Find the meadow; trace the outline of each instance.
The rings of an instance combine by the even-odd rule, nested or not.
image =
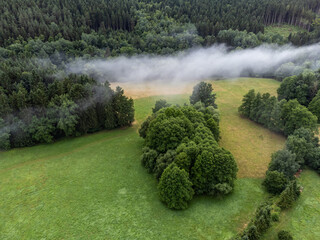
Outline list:
[[[246,119],[241,118],[236,112],[243,95],[252,87],[258,91],[275,93],[280,83],[269,79],[239,79],[237,80],[222,80],[213,82],[221,115],[221,145],[233,153],[238,164],[239,172],[234,192],[225,198],[196,197],[186,211],[173,211],[166,208],[159,200],[155,179],[140,165],[140,158],[143,141],[138,135],[137,130],[142,121],[149,115],[156,100],[163,98],[174,104],[182,104],[188,101],[189,91],[179,95],[151,96],[135,99],[136,121],[133,127],[97,133],[76,138],[67,138],[52,144],[40,145],[29,148],[16,149],[0,153],[0,225],[1,239],[178,239],[228,239],[244,228],[254,213],[257,206],[269,196],[260,185],[270,159],[271,153],[282,147],[286,139]],[[313,219],[313,227],[319,229],[316,219],[318,215],[314,208],[319,206],[319,192],[313,192],[312,179],[319,178],[315,173],[307,172],[302,175],[301,181],[305,188],[306,195],[302,195],[295,208],[283,214],[281,226],[291,229],[301,224],[294,219],[302,215],[304,220]],[[293,231],[294,236],[299,236],[299,230]],[[278,229],[271,229],[270,236]],[[305,208],[309,211],[304,211],[299,208]]]
[[[297,26],[285,24],[274,24],[276,25],[272,25],[265,27],[265,33],[267,34],[269,33],[278,34],[286,38],[291,34],[294,34],[300,31],[307,31]]]

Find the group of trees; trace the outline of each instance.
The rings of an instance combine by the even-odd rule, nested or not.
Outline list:
[[[278,100],[287,99],[285,100],[296,99],[301,104],[308,107],[309,111],[313,113],[318,119],[319,122],[320,118],[320,100],[319,77],[319,72],[315,73],[312,72],[307,74],[301,74],[297,76],[288,77],[284,79],[280,86],[278,90]]]
[[[200,195],[222,195],[230,193],[233,189],[237,171],[237,165],[231,153],[218,145],[219,135],[219,114],[215,102],[215,96],[212,92],[212,85],[202,82],[195,86],[193,93],[190,98],[191,106],[169,106],[163,99],[157,102],[152,115],[143,123],[139,131],[141,137],[145,138],[145,146],[141,160],[142,164],[149,172],[154,174],[159,181],[159,186],[160,198],[169,208],[176,209],[186,209],[194,194]]]
[[[272,96],[268,93],[261,94],[259,93],[256,94],[254,90],[251,90],[244,96],[242,105],[239,108],[239,112],[241,115],[261,124],[270,129],[277,132],[283,133],[287,136],[291,135],[294,131],[302,127],[315,131],[317,130],[317,117],[312,114],[306,107],[302,105],[295,99],[287,101],[285,98],[280,101],[278,101],[276,97]]]
[[[108,82],[102,84],[87,76],[70,75],[64,79],[52,78],[41,78],[35,73],[29,73],[25,72],[14,83],[8,84],[4,81],[0,83],[0,102],[1,106],[0,113],[0,149],[6,150],[12,147],[19,147],[30,146],[39,143],[47,143],[64,136],[75,136],[104,129],[111,129],[124,126],[130,126],[134,119],[133,100],[126,97],[123,91],[119,86],[115,91],[111,89]],[[7,80],[14,80],[10,78]]]

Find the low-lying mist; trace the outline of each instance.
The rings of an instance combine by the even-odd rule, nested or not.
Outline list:
[[[102,81],[107,80],[111,82],[142,82],[155,80],[173,82],[197,81],[214,77],[219,78],[233,78],[243,76],[275,76],[274,74],[281,65],[287,64],[286,71],[289,71],[288,75],[293,75],[298,67],[308,65],[307,68],[316,69],[320,67],[318,59],[320,59],[320,43],[308,46],[300,47],[294,47],[290,45],[281,46],[273,45],[263,45],[253,49],[237,50],[230,51],[225,45],[216,45],[209,48],[198,48],[174,55],[166,56],[140,55],[129,57],[120,57],[87,61],[79,59],[67,65],[67,72],[72,73],[93,75]]]

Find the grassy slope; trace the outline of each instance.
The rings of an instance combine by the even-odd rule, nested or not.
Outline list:
[[[320,187],[318,183],[320,182],[320,176],[313,171],[307,170],[302,173],[299,183],[303,186],[304,189],[302,194],[292,209],[285,211],[280,217],[280,223],[275,225],[267,233],[264,237],[265,240],[276,239],[276,235],[278,231],[282,230],[286,230],[291,232],[294,239],[306,239],[311,240],[320,238],[320,217]]]
[[[66,139],[53,144],[14,150],[0,154],[0,230],[2,239],[37,239],[43,237],[50,239],[141,239],[149,238],[154,239],[227,239],[233,235],[247,223],[257,206],[266,196],[260,185],[262,180],[244,178],[237,180],[235,193],[222,199],[213,199],[206,197],[200,197],[193,200],[189,209],[181,212],[168,210],[159,200],[154,178],[141,167],[139,158],[143,141],[138,136],[135,127],[123,130],[107,131],[72,139]],[[222,145],[229,149],[235,154],[241,170],[247,161],[261,161],[261,156],[244,158],[250,145],[260,139],[260,143],[255,147],[267,148],[263,139],[275,138],[265,129],[247,120],[239,118],[235,112],[242,95],[252,87],[267,91],[275,90],[277,83],[271,80],[242,80],[232,83],[225,81],[216,82],[215,87],[218,91],[218,100],[222,114]],[[158,97],[135,100],[137,122],[140,123],[149,114],[154,103]],[[165,97],[173,103],[184,103],[187,99],[187,95]],[[255,176],[257,171],[261,176],[262,170],[252,167],[241,176]],[[252,140],[248,141],[240,136],[248,134]],[[265,166],[268,161],[266,157],[262,162]],[[255,131],[259,132],[258,137]]]
[[[265,27],[265,33],[273,33],[278,34],[284,37],[288,37],[290,34],[291,33],[293,34],[298,32],[301,31],[305,31],[304,29],[297,26],[289,25],[285,24],[283,25],[272,25]]]

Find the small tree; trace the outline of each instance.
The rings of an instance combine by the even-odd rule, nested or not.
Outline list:
[[[288,181],[284,174],[280,172],[276,171],[267,171],[266,177],[263,183],[264,186],[266,187],[267,191],[273,194],[280,194],[286,187],[286,183],[287,185]]]
[[[161,99],[157,101],[156,100],[155,106],[152,110],[153,113],[155,113],[159,111],[159,110],[163,108],[170,107],[171,105],[172,104],[168,104],[166,100]]]
[[[283,173],[288,178],[293,178],[295,173],[297,172],[300,166],[301,165],[296,162],[296,155],[285,149],[284,150],[280,150],[272,154],[272,159],[269,165],[268,171],[277,171]]]
[[[193,198],[194,192],[192,188],[192,182],[189,180],[188,173],[184,170],[179,169],[176,165],[177,164],[171,163],[165,170],[162,175],[158,186],[160,194],[160,198],[169,208],[174,209],[186,209],[189,201]]]
[[[193,92],[191,96],[190,97],[190,103],[193,104],[194,104],[200,101],[200,102],[204,103],[206,107],[211,106],[217,108],[217,105],[215,104],[216,94],[214,94],[212,93],[213,89],[212,84],[203,82],[198,83],[193,89]]]
[[[244,96],[242,101],[242,105],[241,105],[238,110],[240,114],[246,117],[249,117],[250,115],[251,107],[252,103],[255,98],[255,93],[254,89],[252,89],[245,95]]]
[[[289,183],[285,190],[281,193],[280,198],[277,204],[281,209],[287,209],[292,207],[294,202],[295,202],[300,195],[300,190],[298,186],[296,181],[293,181]]]
[[[293,240],[293,238],[290,233],[290,232],[282,230],[278,232],[278,240]]]

